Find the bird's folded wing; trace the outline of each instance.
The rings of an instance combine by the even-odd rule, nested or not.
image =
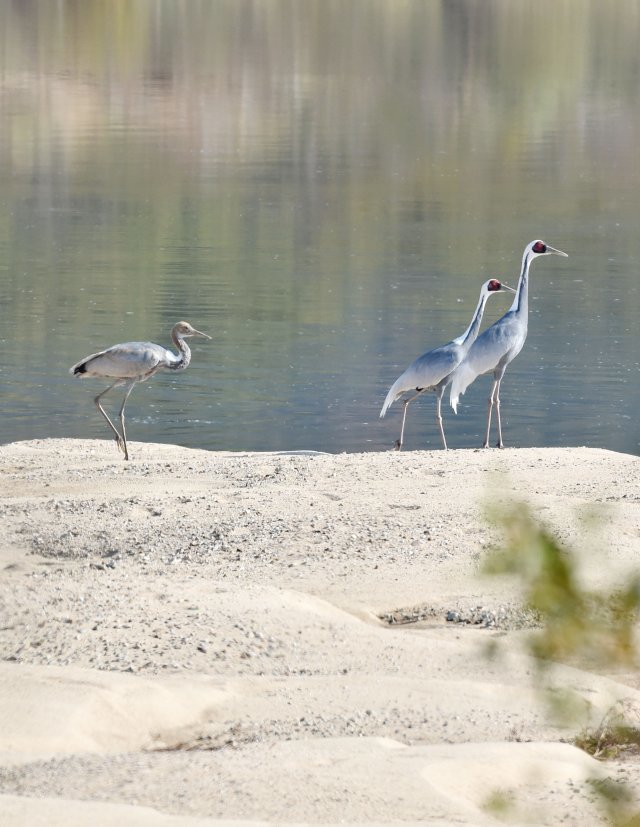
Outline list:
[[[453,410],[457,413],[457,405],[460,395],[464,394],[467,388],[477,377],[494,369],[498,360],[495,353],[479,338],[453,373],[450,394],[450,403]]]
[[[392,385],[386,397],[380,416],[384,416],[388,408],[396,398],[407,392],[434,388],[449,376],[459,362],[460,356],[460,347],[449,344],[426,353],[416,359]]]
[[[447,345],[435,349],[417,358],[404,374],[410,382],[410,387],[430,388],[436,386],[450,375],[460,361],[460,348]]]
[[[144,375],[166,361],[166,350],[160,346],[152,343],[136,342],[129,342],[116,345],[85,360],[86,372],[91,375],[97,376],[131,378]]]

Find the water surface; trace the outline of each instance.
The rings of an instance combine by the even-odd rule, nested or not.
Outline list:
[[[129,438],[213,449],[383,450],[399,435],[400,409],[396,404],[382,422],[377,415],[389,385],[414,357],[465,330],[484,279],[497,276],[515,285],[525,243],[539,236],[571,256],[533,263],[529,336],[523,352],[507,371],[502,390],[505,442],[523,446],[591,445],[640,454],[638,419],[640,351],[637,329],[639,312],[640,118],[640,6],[633,0],[612,4],[575,0],[536,3],[343,0],[88,2],[5,3],[0,6],[0,212],[1,441],[51,436],[108,437],[91,401],[101,384],[72,380],[67,369],[81,357],[116,342],[142,338],[168,344],[171,325],[183,318],[214,336],[212,342],[195,341],[193,364],[185,374],[158,376],[135,389],[129,401]],[[447,408],[445,424],[451,448],[481,443],[490,381],[485,376],[469,388],[457,417]],[[425,396],[409,414],[406,448],[439,447],[432,396]],[[509,297],[499,295],[487,306],[487,324],[507,309]]]

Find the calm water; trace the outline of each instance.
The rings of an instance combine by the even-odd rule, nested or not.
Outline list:
[[[91,401],[101,384],[72,380],[67,368],[83,356],[121,340],[150,339],[167,345],[171,324],[183,318],[213,336],[213,342],[195,341],[193,364],[184,375],[159,376],[135,389],[129,403],[129,438],[213,449],[382,450],[398,437],[400,407],[382,421],[377,417],[388,386],[415,356],[456,336],[467,326],[482,282],[493,275],[515,285],[524,244],[539,236],[571,256],[544,258],[533,264],[529,340],[502,383],[505,441],[514,446],[591,445],[639,454],[640,166],[640,3],[560,0],[527,4],[498,0],[288,0],[158,0],[33,3],[0,3],[0,303],[2,442],[49,436],[108,438]],[[481,443],[490,379],[484,376],[468,390],[457,418],[447,408],[445,428],[452,448]],[[406,448],[439,447],[432,395],[410,411]],[[503,295],[491,299],[485,319],[490,322],[508,308]]]

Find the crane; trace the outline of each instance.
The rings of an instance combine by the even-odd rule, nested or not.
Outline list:
[[[447,344],[429,351],[416,359],[400,376],[389,389],[380,414],[381,419],[385,416],[387,410],[394,401],[407,392],[416,391],[413,395],[404,400],[402,422],[400,436],[395,445],[396,450],[402,450],[408,405],[426,391],[434,391],[436,395],[436,420],[439,427],[444,449],[448,449],[441,416],[441,401],[446,387],[450,381],[452,373],[465,356],[478,334],[486,302],[491,295],[503,290],[516,291],[495,279],[489,279],[482,286],[478,303],[469,327],[459,336]]]
[[[496,410],[498,437],[497,447],[504,447],[502,436],[499,392],[502,379],[507,367],[522,349],[526,339],[528,327],[528,281],[530,265],[535,258],[552,254],[567,257],[567,254],[548,245],[543,240],[534,240],[527,245],[524,250],[520,275],[513,304],[505,314],[478,337],[456,370],[451,382],[450,401],[451,406],[456,414],[460,395],[464,393],[467,387],[479,376],[493,371],[493,383],[488,402],[488,417],[486,435],[483,447],[488,447],[489,443],[492,412],[494,405]]]
[[[102,377],[115,380],[112,384],[94,398],[94,402],[114,434],[118,448],[123,451],[125,460],[129,459],[125,427],[124,409],[129,396],[135,384],[145,381],[162,369],[177,371],[187,369],[191,360],[191,351],[184,338],[195,336],[211,339],[208,335],[197,330],[185,321],[179,321],[171,330],[171,339],[180,353],[176,354],[160,345],[150,342],[128,342],[114,345],[104,350],[84,358],[70,368],[70,373],[81,378],[90,377]],[[120,434],[101,405],[101,398],[112,389],[119,386],[126,386],[124,398],[119,414],[121,426]]]

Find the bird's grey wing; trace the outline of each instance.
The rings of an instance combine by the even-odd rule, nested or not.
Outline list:
[[[168,351],[161,346],[150,342],[129,342],[115,345],[101,352],[91,355],[74,366],[71,371],[75,373],[83,373],[90,376],[102,376],[110,378],[116,378],[129,379],[146,376],[160,367],[169,363]]]
[[[430,351],[417,358],[401,375],[391,387],[386,397],[380,415],[382,418],[393,401],[406,392],[434,388],[441,384],[452,372],[460,361],[461,353],[460,346],[453,342]]]
[[[452,343],[435,349],[417,358],[409,367],[405,373],[412,387],[421,388],[428,388],[435,387],[448,377],[461,360],[461,350],[458,344]]]
[[[459,398],[478,376],[493,371],[505,357],[513,358],[519,352],[526,336],[526,328],[522,332],[511,319],[503,317],[499,322],[491,326],[480,335],[473,344],[465,357],[454,371],[452,378],[450,394],[450,405],[456,413]]]

